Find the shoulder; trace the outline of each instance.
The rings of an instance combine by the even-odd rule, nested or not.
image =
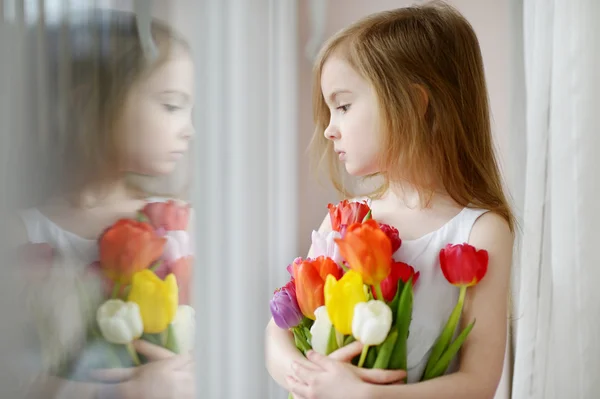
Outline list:
[[[512,248],[514,241],[514,235],[510,228],[507,220],[497,213],[489,211],[480,215],[473,224],[469,238],[469,244],[479,248],[484,248],[488,250],[499,251],[504,251],[508,250],[512,252]]]

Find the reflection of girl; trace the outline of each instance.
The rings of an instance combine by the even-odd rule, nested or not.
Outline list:
[[[508,289],[513,239],[513,217],[504,194],[493,148],[484,71],[479,45],[472,27],[457,11],[445,6],[418,6],[389,11],[367,17],[333,37],[324,48],[316,65],[315,88],[315,108],[317,125],[314,142],[318,155],[326,156],[353,176],[381,175],[387,184],[370,199],[373,218],[398,229],[404,242],[394,257],[412,265],[421,274],[415,289],[411,330],[408,339],[408,370],[395,371],[357,368],[348,362],[362,350],[358,342],[327,357],[312,353],[306,360],[296,349],[290,333],[271,322],[267,330],[267,363],[272,376],[298,398],[492,398],[501,375],[506,342]],[[460,244],[465,242],[489,252],[489,271],[481,283],[467,291],[464,321],[478,320],[462,349],[459,361],[446,376],[419,383],[431,349],[458,299],[458,289],[448,284],[440,270],[438,254],[449,243]],[[390,384],[404,376],[408,376],[406,385]],[[323,231],[332,229],[327,220],[322,227]]]
[[[193,132],[192,119],[194,68],[187,44],[163,24],[153,22],[151,30],[158,52],[157,59],[150,59],[144,54],[138,35],[136,20],[132,14],[112,11],[96,11],[70,27],[67,38],[58,27],[46,36],[48,59],[54,60],[66,54],[65,59],[50,63],[50,71],[56,75],[49,78],[51,102],[58,102],[59,111],[50,115],[50,130],[56,130],[62,159],[53,194],[42,206],[25,210],[21,213],[23,225],[21,242],[48,243],[66,258],[83,267],[98,259],[96,239],[105,228],[120,218],[133,216],[147,201],[145,193],[128,182],[127,175],[136,174],[155,176],[170,174],[187,150]],[[121,381],[110,388],[125,398],[193,397],[191,361],[185,356],[178,356],[148,343],[140,343],[139,351],[154,362],[131,370],[110,370],[96,375],[97,379]],[[43,397],[97,398],[107,393],[107,385],[92,383],[79,383],[51,378],[36,386]]]

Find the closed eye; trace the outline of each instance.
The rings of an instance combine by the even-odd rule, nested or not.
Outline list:
[[[174,105],[168,104],[163,104],[163,107],[169,112],[174,112],[181,109],[183,108]]]
[[[338,110],[343,113],[346,113],[349,109],[350,108],[350,104],[345,104],[347,105],[342,105],[336,108]]]

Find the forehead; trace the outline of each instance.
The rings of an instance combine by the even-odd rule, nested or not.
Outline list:
[[[185,50],[174,49],[173,53],[155,70],[149,75],[146,83],[150,90],[155,91],[169,90],[182,92],[191,96],[194,86],[194,67],[193,62],[189,54]]]
[[[321,74],[321,86],[324,96],[327,98],[336,91],[341,90],[358,91],[363,90],[368,87],[367,83],[352,67],[345,59],[339,56],[332,55],[324,63]]]

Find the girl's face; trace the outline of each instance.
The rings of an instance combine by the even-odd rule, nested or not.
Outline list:
[[[194,77],[194,67],[190,56],[184,49],[175,48],[170,58],[146,79],[133,87],[126,101],[118,131],[121,136],[117,138],[121,145],[124,157],[125,166],[128,172],[150,175],[161,175],[168,174],[174,170],[177,163],[189,148],[189,143],[194,131],[192,120]]]
[[[379,159],[381,137],[378,126],[378,108],[375,93],[370,84],[365,80],[343,59],[332,55],[325,62],[322,70],[321,85],[322,94],[330,110],[330,122],[324,133],[325,137],[332,141],[336,153],[350,175],[357,176],[363,176],[380,172]]]

